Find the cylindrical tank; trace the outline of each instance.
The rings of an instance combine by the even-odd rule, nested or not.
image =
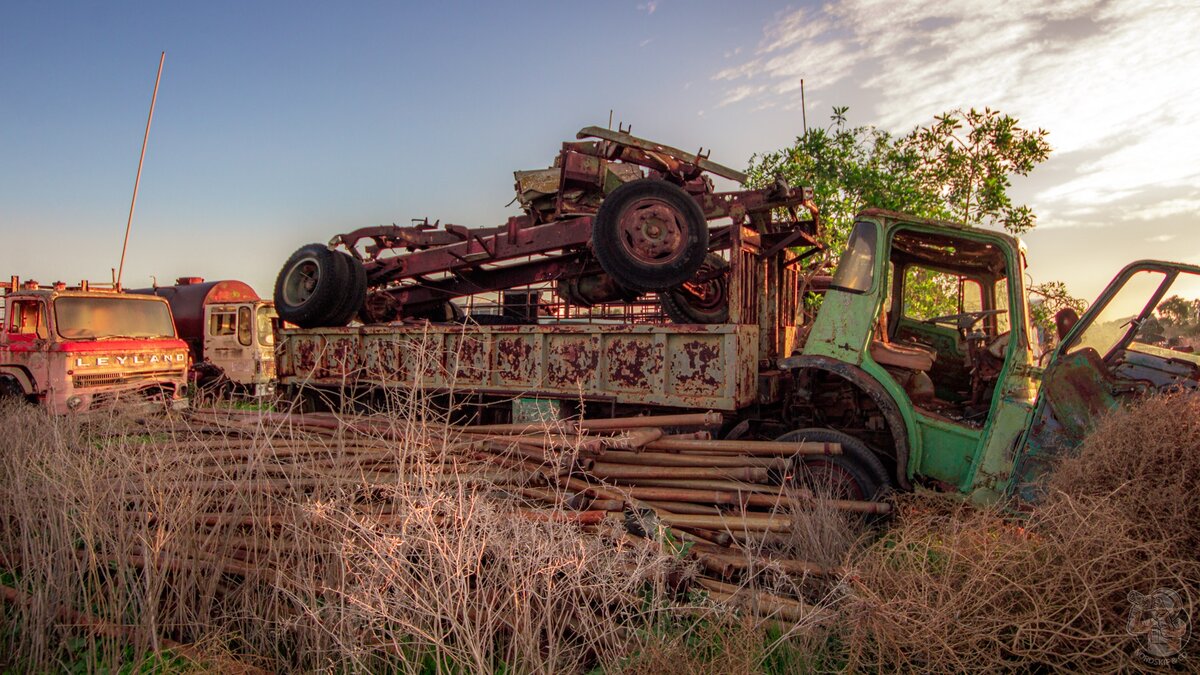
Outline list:
[[[129,290],[130,293],[155,295],[165,298],[169,303],[180,338],[187,342],[197,363],[203,356],[204,310],[210,304],[252,302],[261,299],[247,283],[235,280],[226,280],[205,282],[201,277],[180,277],[175,285]]]

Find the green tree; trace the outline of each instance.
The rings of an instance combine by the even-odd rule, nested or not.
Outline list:
[[[1072,309],[1081,314],[1086,308],[1086,302],[1070,294],[1065,284],[1060,281],[1052,281],[1039,284],[1033,284],[1027,289],[1030,297],[1040,299],[1039,303],[1031,303],[1030,310],[1030,318],[1033,325],[1041,329],[1044,335],[1049,336],[1050,344],[1057,339],[1055,323],[1055,317],[1058,312],[1064,309]]]
[[[1195,321],[1194,315],[1196,307],[1194,302],[1185,299],[1178,295],[1173,295],[1160,303],[1157,309],[1161,317],[1168,323],[1175,326],[1184,326]]]
[[[778,175],[794,185],[812,185],[823,220],[823,237],[831,249],[840,252],[857,212],[868,207],[886,208],[926,218],[953,220],[970,225],[999,225],[1016,234],[1033,228],[1037,220],[1028,206],[1014,204],[1007,193],[1012,175],[1025,175],[1050,155],[1045,130],[1024,130],[1015,118],[990,109],[954,110],[934,118],[934,122],[899,137],[873,126],[848,126],[845,107],[834,107],[829,127],[809,129],[789,148],[752,157],[749,171],[751,186],[767,187]]]
[[[857,212],[873,206],[898,211],[925,218],[951,220],[974,226],[984,225],[999,226],[1015,234],[1034,228],[1037,220],[1029,206],[1014,204],[1008,194],[1012,175],[1026,175],[1050,154],[1045,130],[1021,128],[1017,119],[991,109],[957,109],[935,117],[933,122],[898,136],[872,126],[849,126],[847,120],[848,107],[834,107],[829,127],[809,129],[789,148],[752,157],[748,172],[752,186],[768,186],[779,176],[790,184],[813,186],[822,221],[821,239],[833,256],[841,253]],[[933,314],[948,314],[957,311],[957,284],[929,275],[908,279],[914,300]]]

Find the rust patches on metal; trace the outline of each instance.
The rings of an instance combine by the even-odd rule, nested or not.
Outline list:
[[[487,372],[486,334],[459,334],[450,336],[447,340],[446,362],[453,377],[457,382],[467,384],[484,382]]]
[[[354,336],[340,335],[334,335],[326,339],[318,372],[322,377],[347,377],[355,373],[358,369],[359,351],[358,341]]]
[[[600,351],[600,338],[594,336],[567,336],[550,338],[548,346],[547,381],[549,386],[563,388],[586,387],[594,381],[599,363]]]
[[[724,369],[721,360],[721,350],[719,344],[706,340],[684,340],[681,346],[681,350],[672,354],[672,383],[676,391],[687,394],[705,394],[717,391],[721,388],[724,374]]]
[[[610,384],[619,389],[641,390],[650,389],[663,370],[663,350],[660,344],[636,336],[631,338],[614,337],[607,346],[606,355],[609,365],[608,372]]]
[[[288,351],[295,354],[295,366],[296,372],[314,372],[317,361],[317,349],[316,340],[302,337],[297,337],[295,340],[294,349]]]
[[[534,347],[534,343],[529,336],[516,335],[496,335],[495,340],[495,367],[497,378],[501,383],[526,383],[532,380],[539,364],[540,358],[535,358]]]

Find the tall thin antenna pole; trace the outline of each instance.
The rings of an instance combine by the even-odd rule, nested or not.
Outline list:
[[[802,104],[802,112],[803,130],[805,135],[807,135],[806,103],[805,102],[805,88],[804,81],[805,80],[801,79],[800,86],[801,90]]]
[[[120,287],[131,227],[132,220],[137,199],[138,191],[147,144],[155,107],[165,56],[165,50],[161,54],[155,83],[139,161],[127,224],[120,262],[115,282],[116,288]]]

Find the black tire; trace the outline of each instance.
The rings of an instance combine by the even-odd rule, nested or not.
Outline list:
[[[706,256],[699,273],[711,271],[720,271],[722,275],[705,282],[704,295],[698,295],[684,285],[664,291],[660,291],[657,295],[664,312],[674,323],[685,324],[712,324],[727,323],[729,319],[728,275],[729,263],[719,255],[710,253]]]
[[[792,480],[799,484],[805,485],[819,493],[827,493],[835,498],[859,500],[874,500],[882,497],[890,490],[891,482],[886,469],[878,458],[863,441],[840,431],[823,428],[811,428],[792,431],[782,435],[775,440],[789,442],[816,442],[839,443],[842,449],[842,455],[810,455],[793,457]]]
[[[692,277],[704,261],[709,239],[708,224],[698,204],[681,188],[659,179],[639,179],[619,186],[603,200],[593,221],[592,245],[595,256],[603,269],[620,285],[641,292],[663,291],[679,285]]]
[[[348,254],[338,251],[336,255],[343,258],[344,263],[349,271],[350,283],[345,294],[341,298],[340,312],[333,315],[327,325],[334,326],[345,326],[351,319],[355,318],[365,303],[367,287],[367,278],[364,266],[360,260]]]
[[[342,298],[351,283],[349,266],[343,256],[321,244],[311,244],[298,249],[283,266],[276,280],[274,295],[275,306],[280,318],[303,328],[311,328],[332,325],[331,319],[340,314]]]

